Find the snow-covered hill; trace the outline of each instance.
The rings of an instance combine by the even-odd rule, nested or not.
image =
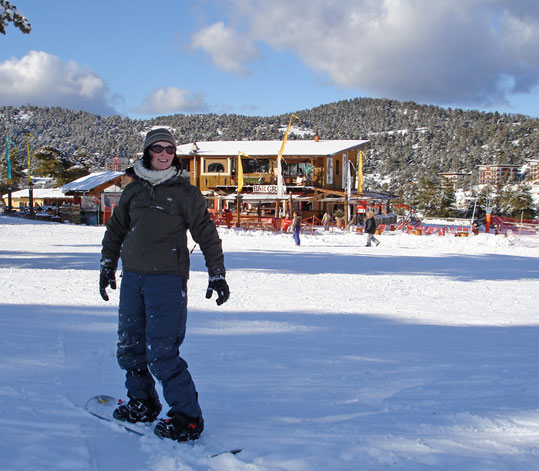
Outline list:
[[[188,331],[182,354],[190,364],[205,415],[206,429],[201,440],[193,444],[178,444],[139,437],[90,416],[83,408],[88,397],[101,393],[124,396],[123,376],[115,360],[117,292],[113,292],[109,304],[102,301],[97,290],[99,251],[104,228],[50,224],[0,217],[2,299],[0,306],[0,470],[171,470],[267,471],[446,470],[535,470],[539,459],[539,322],[537,311],[539,240],[536,236],[506,237],[482,234],[468,238],[382,234],[380,247],[366,248],[364,235],[335,233],[302,234],[302,247],[294,246],[290,235],[221,230],[232,296],[221,308],[204,297],[207,279],[200,250],[193,252]],[[208,458],[214,451],[242,447],[241,454]]]

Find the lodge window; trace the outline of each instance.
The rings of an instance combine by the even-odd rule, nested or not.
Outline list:
[[[182,170],[185,170],[186,172],[190,172],[190,159],[180,159],[181,166]]]
[[[283,171],[285,176],[289,176],[293,177],[300,176],[308,178],[312,178],[314,167],[311,163],[283,163]]]
[[[215,162],[208,165],[208,172],[211,173],[221,173],[225,171],[225,169],[222,163],[215,163]]]
[[[228,159],[204,159],[204,173],[210,174],[221,173],[228,173]]]
[[[244,173],[269,173],[269,159],[241,159]]]

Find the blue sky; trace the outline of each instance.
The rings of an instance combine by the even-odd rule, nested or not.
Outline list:
[[[178,113],[230,113],[267,116],[283,114],[355,97],[387,98],[455,108],[487,110],[539,116],[539,2],[535,0],[329,0],[103,0],[84,1],[62,0],[11,0],[33,25],[29,36],[10,25],[5,36],[0,34],[0,105],[59,106],[107,115],[118,114],[138,119]]]

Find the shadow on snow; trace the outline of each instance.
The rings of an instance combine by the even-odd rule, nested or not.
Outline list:
[[[434,257],[406,256],[293,253],[286,253],[275,251],[268,251],[251,254],[240,252],[226,252],[225,259],[227,270],[257,270],[278,273],[316,274],[405,275],[412,276],[431,275],[445,277],[461,281],[539,279],[539,265],[536,258],[498,254],[472,255],[447,255]],[[0,268],[39,269],[60,269],[99,270],[100,250],[95,253],[78,253],[74,252],[48,253],[25,251],[0,251]],[[199,251],[191,254],[191,268],[196,271],[206,271],[203,256]]]

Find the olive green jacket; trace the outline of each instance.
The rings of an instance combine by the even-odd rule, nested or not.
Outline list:
[[[120,255],[124,270],[140,273],[175,274],[189,278],[189,254],[186,231],[189,230],[194,241],[198,243],[203,253],[210,276],[218,274],[225,274],[224,259],[221,242],[214,224],[209,217],[205,200],[199,189],[190,184],[185,178],[177,176],[155,186],[137,177],[129,168],[127,174],[135,178],[124,190],[119,202],[107,224],[102,244],[102,263],[116,268]]]

